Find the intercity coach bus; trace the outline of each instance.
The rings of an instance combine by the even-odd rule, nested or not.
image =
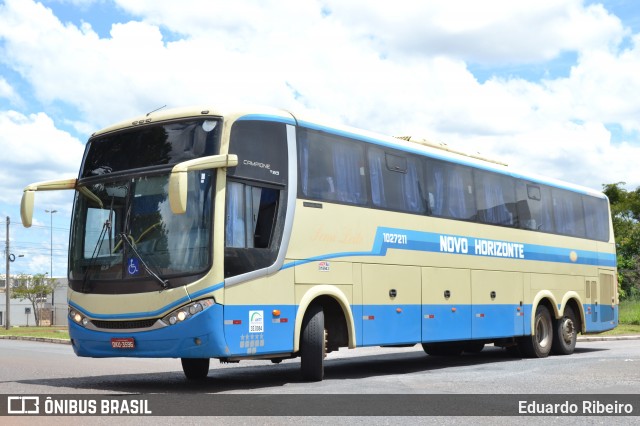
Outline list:
[[[489,343],[528,357],[573,353],[578,333],[597,333],[616,327],[618,319],[616,257],[608,200],[602,193],[576,185],[514,171],[507,165],[412,137],[389,137],[341,126],[329,126],[310,118],[275,109],[232,110],[201,108],[158,111],[101,130],[90,137],[77,178],[32,184],[24,189],[21,212],[24,227],[31,224],[36,190],[75,190],[69,250],[69,332],[75,354],[87,357],[179,357],[187,379],[206,378],[211,357],[227,363],[247,359],[281,360],[300,356],[303,379],[313,381],[323,380],[325,354],[345,347],[421,345],[428,355],[443,356],[478,351]]]

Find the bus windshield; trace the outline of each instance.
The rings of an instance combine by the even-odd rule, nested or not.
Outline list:
[[[211,171],[189,173],[190,189],[187,200],[189,207],[185,215],[176,215],[171,212],[168,199],[168,174],[145,176],[86,186],[87,191],[79,191],[76,198],[73,235],[71,240],[70,275],[75,290],[90,292],[86,282],[104,281],[102,287],[119,284],[124,281],[133,281],[126,286],[130,291],[158,290],[158,276],[163,280],[173,277],[197,274],[207,269],[211,261],[211,191],[213,176]],[[121,289],[112,288],[109,292],[122,292]],[[139,282],[143,288],[137,288],[134,282]],[[92,196],[86,196],[89,190]]]
[[[217,154],[219,150],[220,125],[218,120],[205,119],[179,121],[165,124],[152,125],[131,130],[95,137],[88,142],[88,146],[79,179],[96,177],[120,172],[125,173],[153,167],[164,167],[197,158]]]
[[[215,170],[188,172],[187,214],[174,215],[169,207],[168,184],[172,165],[191,159],[214,154],[219,150],[218,120],[192,120],[144,127],[90,139],[78,183],[72,223],[72,234],[70,243],[69,276],[71,288],[77,291],[108,294],[156,291],[180,285],[207,271],[212,261],[212,188],[215,184]]]

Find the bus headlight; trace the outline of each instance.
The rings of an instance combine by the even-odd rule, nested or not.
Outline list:
[[[186,320],[196,314],[205,310],[211,306],[215,303],[213,299],[206,299],[191,303],[180,308],[174,311],[162,318],[163,322],[168,325],[174,325]]]
[[[86,317],[76,310],[70,308],[69,313],[69,318],[75,323],[85,328],[90,321],[87,317]]]

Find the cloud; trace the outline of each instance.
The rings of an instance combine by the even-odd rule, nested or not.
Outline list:
[[[167,105],[238,103],[262,103],[326,117],[355,126],[390,134],[413,134],[439,140],[490,156],[507,157],[514,166],[599,188],[602,183],[623,181],[640,186],[631,155],[636,155],[637,139],[614,145],[605,126],[615,123],[631,134],[638,131],[640,55],[637,34],[630,37],[618,18],[597,4],[585,6],[580,0],[462,2],[458,0],[419,2],[399,0],[393,6],[379,0],[230,2],[186,0],[179,2],[165,0],[115,1],[120,9],[136,18],[112,25],[109,37],[100,37],[89,24],[64,24],[46,6],[30,1],[6,0],[0,11],[0,40],[4,63],[22,76],[46,110],[63,104],[80,113],[49,125],[51,130],[64,123],[85,132]],[[543,64],[567,51],[576,52],[577,59],[564,76],[528,81],[522,76],[493,77],[481,82],[471,72],[468,64]],[[6,118],[11,123],[37,121],[27,113],[21,120]],[[616,168],[603,166],[603,160],[616,162]],[[632,42],[620,48],[622,39]]]
[[[479,2],[463,0],[451,0],[420,2],[409,0],[398,0],[390,8],[388,2],[381,0],[356,0],[347,2],[338,0],[324,0],[325,8],[331,17],[354,29],[363,37],[368,37],[378,42],[381,50],[396,57],[441,55],[460,58],[471,62],[487,64],[531,63],[550,60],[567,50],[579,51],[610,46],[618,43],[626,33],[618,18],[610,14],[599,4],[584,7],[582,0],[528,0],[515,2],[510,0],[491,0]]]
[[[0,152],[4,153],[3,166],[0,170],[0,201],[15,204],[19,202],[24,186],[33,182],[64,177],[71,177],[76,176],[84,148],[81,142],[67,133],[57,128],[51,118],[43,113],[32,114],[27,116],[14,111],[0,111]]]

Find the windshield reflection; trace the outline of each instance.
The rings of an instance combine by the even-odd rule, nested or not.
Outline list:
[[[70,280],[82,280],[82,290],[89,291],[86,282],[104,280],[131,280],[144,277],[151,277],[162,282],[171,276],[195,274],[206,269],[211,261],[211,200],[213,175],[211,171],[189,172],[189,188],[187,214],[176,215],[171,212],[168,197],[168,174],[138,177],[122,181],[92,184],[86,187],[88,191],[78,191],[76,198],[73,233],[71,241]]]

